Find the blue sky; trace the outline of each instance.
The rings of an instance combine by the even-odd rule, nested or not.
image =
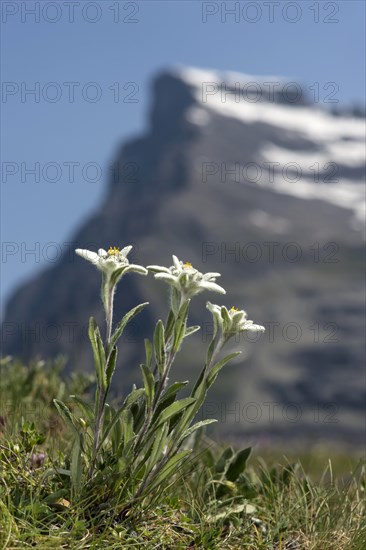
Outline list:
[[[53,261],[88,214],[96,208],[105,191],[109,164],[118,145],[124,140],[142,132],[146,125],[150,97],[149,86],[152,76],[164,68],[178,64],[214,69],[239,71],[256,75],[284,75],[309,87],[318,81],[321,101],[326,97],[324,86],[331,82],[339,87],[334,97],[341,103],[365,102],[365,35],[365,3],[361,1],[325,2],[239,2],[161,1],[123,2],[105,0],[97,2],[76,2],[71,13],[70,2],[43,2],[37,2],[2,2],[2,167],[1,200],[2,280],[0,297],[4,300],[19,284]],[[25,92],[36,88],[36,95]],[[36,169],[36,176],[26,170]]]

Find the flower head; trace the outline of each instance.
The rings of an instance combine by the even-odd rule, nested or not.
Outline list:
[[[45,461],[46,457],[45,453],[33,453],[31,459],[31,467],[34,468],[39,468],[43,466]]]
[[[147,269],[141,266],[134,264],[130,264],[127,255],[133,247],[130,245],[120,249],[116,247],[110,247],[107,252],[103,249],[99,249],[97,253],[83,249],[76,249],[75,252],[80,256],[93,264],[107,276],[113,276],[117,280],[125,274],[129,272],[136,272],[145,275],[148,273]]]
[[[170,268],[154,265],[148,266],[148,269],[155,272],[155,278],[166,282],[182,293],[184,299],[188,299],[202,291],[209,290],[223,294],[226,293],[225,289],[218,285],[215,281],[221,275],[218,273],[209,273],[203,274],[193,267],[190,262],[183,263],[173,254],[173,264]]]
[[[229,338],[240,332],[249,331],[256,332],[254,331],[265,332],[265,327],[256,324],[251,320],[247,320],[247,314],[244,310],[240,310],[233,305],[229,311],[225,306],[216,305],[207,301],[207,307],[213,315],[215,320],[221,328],[222,331],[225,338]]]

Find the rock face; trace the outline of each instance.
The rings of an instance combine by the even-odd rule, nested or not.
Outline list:
[[[229,291],[223,303],[245,308],[253,319],[268,328],[256,344],[244,338],[234,344],[246,351],[237,363],[224,371],[217,392],[211,396],[203,413],[219,418],[222,434],[229,436],[260,436],[264,442],[277,438],[354,442],[363,435],[362,406],[365,398],[363,340],[364,330],[363,235],[364,121],[359,118],[325,112],[302,96],[281,92],[272,93],[252,94],[247,84],[255,79],[244,75],[207,73],[187,68],[160,74],[154,81],[150,128],[146,135],[125,144],[118,155],[105,202],[74,236],[75,247],[94,249],[134,244],[133,260],[144,265],[152,263],[170,266],[172,252],[202,270],[222,272],[220,283]],[[59,263],[19,289],[7,303],[3,335],[3,352],[27,358],[39,355],[52,358],[61,352],[69,357],[69,368],[91,369],[92,360],[86,333],[90,314],[103,324],[99,273],[81,258],[65,255]],[[137,379],[142,340],[151,334],[154,319],[166,316],[167,287],[152,278],[132,274],[123,279],[116,294],[116,317],[138,303],[149,300],[150,305],[126,333],[120,353],[120,375],[116,375],[118,392]],[[202,324],[201,336],[192,337],[190,349],[184,348],[174,376],[178,379],[190,378],[200,369],[211,328],[209,316],[204,307],[206,300],[221,303],[221,296],[205,293],[192,302],[192,324]]]

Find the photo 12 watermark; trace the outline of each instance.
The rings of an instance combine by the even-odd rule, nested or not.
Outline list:
[[[223,104],[231,102],[239,103],[247,103],[251,104],[265,101],[269,103],[290,104],[296,104],[309,103],[316,104],[320,103],[331,104],[340,103],[337,95],[340,90],[339,83],[332,81],[323,83],[318,81],[305,85],[296,81],[264,80],[255,80],[251,77],[249,81],[243,83],[238,81],[229,82],[217,81],[205,81],[201,83],[201,91],[200,95],[202,103],[210,105],[210,102],[217,101]]]
[[[50,81],[46,82],[34,81],[3,81],[1,84],[1,101],[2,103],[11,105],[15,103],[29,104],[34,103],[57,104],[61,103],[76,104],[84,103],[91,104],[99,103],[103,101],[116,104],[137,104],[140,100],[140,85],[136,82],[132,81],[105,83],[95,81],[83,82],[82,81]]]
[[[12,341],[21,342],[23,351],[29,349],[30,346],[44,344],[55,344],[70,345],[82,342],[89,343],[88,331],[89,327],[88,323],[83,323],[73,320],[58,322],[33,321],[29,322],[16,322],[6,321],[2,323],[1,330],[1,344],[5,347]],[[136,324],[132,321],[122,336],[120,341],[124,344],[132,344],[141,343],[144,339],[137,337]]]
[[[130,161],[124,162],[118,161],[106,166],[98,162],[94,161],[82,162],[74,160],[27,161],[23,160],[19,161],[9,160],[1,162],[1,182],[6,185],[25,184],[67,184],[84,183],[89,184],[104,183],[106,180],[114,184],[136,184],[140,183],[140,167],[139,163]]]
[[[340,2],[314,1],[289,1],[287,2],[279,1],[205,1],[201,3],[201,20],[203,24],[217,23],[228,24],[232,23],[241,24],[270,23],[283,22],[289,24],[295,24],[305,20],[318,24],[336,24],[340,22]]]
[[[201,410],[201,414],[202,418],[209,417],[215,417],[220,423],[241,424],[256,424],[262,422],[273,424],[277,422],[283,422],[292,424],[301,422],[306,417],[311,419],[314,424],[336,424],[340,422],[339,417],[340,408],[338,404],[334,402],[319,402],[312,405],[296,402],[283,403],[274,401],[262,402],[251,401],[245,402],[236,401],[232,403],[212,401],[207,400]]]
[[[313,242],[305,246],[295,241],[284,242],[282,241],[252,241],[248,242],[234,241],[230,242],[226,241],[205,241],[201,243],[201,258],[203,263],[207,263],[210,258],[215,258],[215,262],[242,264],[247,263],[251,264],[260,262],[268,264],[274,264],[277,262],[293,264],[300,262],[309,263],[309,261],[316,264],[323,263],[335,264],[340,262],[339,254],[341,247],[339,243],[333,242]]]
[[[136,24],[140,22],[140,10],[143,3],[135,1],[125,1],[121,0],[111,1],[86,1],[82,0],[78,1],[27,1],[1,1],[1,20],[3,24],[9,24],[13,22],[19,22],[23,24],[44,24],[54,25],[58,23],[67,23],[71,24],[82,22],[95,25],[96,23],[107,22],[117,24]]]
[[[260,340],[272,344],[280,341],[289,344],[297,344],[300,342],[319,344],[335,344],[339,343],[340,326],[333,321],[321,322],[312,320],[311,324],[301,324],[297,321],[287,321],[285,324],[278,321],[263,321],[262,324],[265,328],[265,332],[254,331],[250,332],[245,332],[233,335],[233,340],[237,344],[253,343]],[[214,326],[212,322],[204,322],[201,328],[201,339],[203,343],[210,342],[214,333]]]
[[[275,161],[264,161],[260,163],[253,161],[244,163],[236,162],[232,163],[226,162],[203,161],[200,167],[202,183],[219,182],[224,184],[229,183],[250,183],[260,185],[265,185],[274,184],[278,182],[293,184],[302,181],[313,183],[319,183],[330,184],[339,182],[340,168],[338,164],[334,161],[324,162],[312,162],[307,165],[292,161],[286,163]]]
[[[101,249],[101,243],[89,242],[80,243],[76,241],[65,241],[61,242],[51,241],[47,241],[43,242],[39,241],[3,241],[1,244],[1,264],[26,264],[56,264],[62,259],[67,264],[74,264],[80,262],[80,260],[75,253],[76,248],[85,248],[95,250]],[[133,241],[130,243],[133,247],[129,257],[131,262],[138,262],[139,244]]]

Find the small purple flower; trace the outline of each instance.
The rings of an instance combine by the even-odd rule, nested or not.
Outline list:
[[[33,453],[32,456],[31,460],[31,464],[32,468],[39,468],[44,465],[46,454],[44,453]]]

